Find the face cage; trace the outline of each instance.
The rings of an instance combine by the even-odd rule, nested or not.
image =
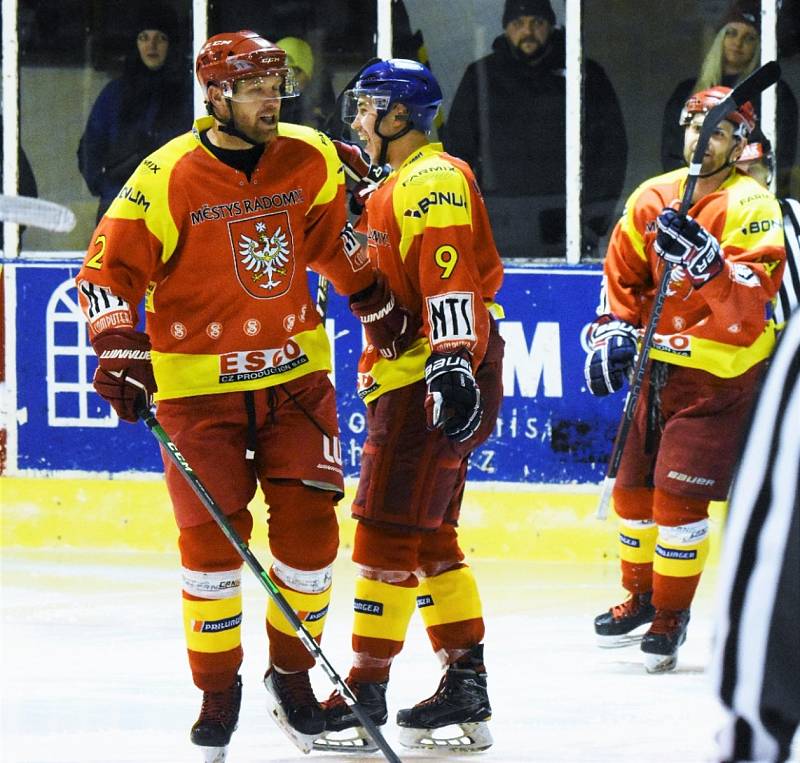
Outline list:
[[[359,113],[359,100],[366,99],[370,108],[374,109],[379,115],[388,111],[391,101],[391,93],[379,91],[352,89],[347,91],[343,95],[342,101],[341,118],[343,123],[349,127]]]
[[[235,79],[222,81],[219,85],[223,95],[226,99],[246,101],[250,99],[237,99],[234,93],[234,88],[237,81],[259,77],[278,76],[282,78],[282,83],[279,95],[264,97],[267,98],[273,98],[282,100],[296,97],[300,95],[300,86],[293,72],[288,68],[282,68],[252,73],[248,73],[247,76]],[[257,98],[255,100],[261,100]]]

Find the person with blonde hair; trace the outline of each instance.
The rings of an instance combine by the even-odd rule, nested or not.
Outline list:
[[[683,130],[680,124],[682,107],[689,95],[719,85],[733,87],[755,70],[759,64],[761,55],[760,3],[756,0],[737,0],[729,8],[709,50],[703,60],[698,77],[684,80],[678,84],[669,99],[665,108],[662,130],[661,155],[663,171],[670,171],[684,166],[683,149]],[[779,195],[787,195],[790,170],[795,160],[798,125],[798,109],[796,99],[785,82],[779,81],[777,87],[777,175]],[[756,112],[760,115],[760,98],[753,101]],[[753,140],[760,140],[761,132],[758,128]]]

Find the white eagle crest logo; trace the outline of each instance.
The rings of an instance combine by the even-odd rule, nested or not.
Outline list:
[[[287,265],[289,261],[289,247],[287,237],[280,225],[272,235],[268,235],[265,223],[259,221],[255,226],[257,236],[256,240],[241,232],[239,238],[239,253],[242,264],[251,275],[254,282],[259,282],[266,277],[266,283],[257,283],[261,289],[274,289],[283,283],[281,278],[287,275]]]

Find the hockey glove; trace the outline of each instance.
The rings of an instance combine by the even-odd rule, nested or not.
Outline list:
[[[416,332],[416,325],[408,311],[399,304],[385,277],[380,271],[376,271],[376,280],[369,288],[350,296],[349,301],[350,309],[362,324],[368,343],[374,346],[382,357],[391,360],[396,359],[413,342]]]
[[[425,401],[425,407],[428,428],[432,430],[441,428],[447,437],[458,442],[465,442],[477,431],[482,418],[482,408],[480,392],[472,372],[469,352],[465,348],[451,354],[433,352],[425,364],[425,380],[427,384],[427,395]]]
[[[585,361],[584,372],[586,383],[591,393],[596,396],[605,396],[621,389],[628,371],[632,368],[636,357],[638,333],[634,326],[607,313],[599,317],[591,324],[588,339],[590,348]]]
[[[689,216],[683,217],[671,208],[665,208],[657,219],[658,234],[655,243],[655,250],[658,256],[670,264],[681,265],[694,288],[699,288],[713,278],[721,273],[724,267],[724,259],[717,239]]]
[[[390,165],[372,166],[360,147],[354,144],[333,140],[338,156],[344,167],[350,199],[349,204],[351,212],[355,215],[360,215],[369,196],[378,186],[383,179],[390,173],[391,169]]]
[[[92,344],[98,358],[98,366],[94,374],[93,385],[98,394],[112,405],[120,419],[134,423],[138,418],[138,411],[143,406],[149,408],[153,402],[153,395],[157,390],[151,363],[151,345],[148,335],[129,328],[121,328],[103,331],[94,338]]]

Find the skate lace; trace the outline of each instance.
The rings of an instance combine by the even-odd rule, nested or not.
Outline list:
[[[631,594],[625,601],[620,604],[616,605],[611,608],[612,617],[616,620],[623,619],[630,616],[634,616],[639,612],[640,606],[639,596],[636,594]]]
[[[447,695],[449,686],[448,683],[448,673],[445,673],[442,677],[436,691],[429,697],[419,702],[417,706],[426,706],[434,703],[443,697]]]
[[[316,705],[317,701],[310,683],[308,672],[303,672],[283,674],[276,672],[274,676],[274,681],[284,702],[290,706],[298,707],[296,706]]]
[[[657,610],[649,631],[652,634],[672,635],[682,627],[682,611],[678,610]]]
[[[214,692],[204,691],[199,720],[200,721],[212,721],[224,724],[230,723],[234,718],[236,714],[236,691],[237,687],[235,685],[229,689],[222,692]]]

